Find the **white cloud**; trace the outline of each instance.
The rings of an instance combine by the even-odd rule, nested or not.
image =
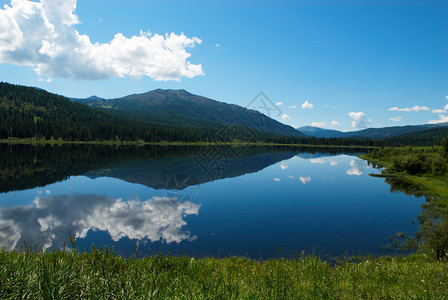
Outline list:
[[[393,117],[389,119],[394,122],[398,122],[402,121],[402,117],[400,116],[396,117]]]
[[[17,65],[33,67],[38,75],[56,76],[65,78],[88,79],[100,79],[129,76],[140,78],[146,76],[156,80],[179,80],[183,77],[191,78],[203,74],[202,65],[189,63],[188,58],[192,55],[185,50],[201,43],[201,40],[195,37],[189,38],[182,34],[178,35],[174,33],[161,35],[142,32],[129,38],[125,37],[122,33],[117,33],[109,43],[92,43],[89,36],[80,33],[73,27],[80,23],[75,13],[77,0],[43,0],[36,2],[25,0],[11,0],[11,6],[5,5],[4,9],[0,9],[0,63],[9,63]]]
[[[280,106],[284,104],[283,102],[276,102],[275,105]]]
[[[334,120],[332,120],[331,125],[333,127],[334,127],[340,124],[338,121]]]
[[[215,45],[216,47],[220,47],[220,44],[219,43]]]
[[[311,158],[310,161],[311,163],[316,164],[324,164],[326,162],[325,159],[321,158],[321,157],[317,158]]]
[[[425,106],[421,106],[415,105],[415,106],[407,108],[404,108],[392,107],[387,110],[392,111],[409,112],[427,111],[430,111],[431,109],[429,107]]]
[[[323,128],[327,126],[327,123],[323,122],[313,122],[312,121],[311,126],[316,127]]]
[[[306,101],[300,106],[304,109],[311,109],[315,106],[308,101]]]
[[[349,112],[348,114],[350,118],[354,119],[353,120],[351,124],[353,127],[358,128],[366,128],[371,122],[371,120],[367,118],[364,112]]]
[[[284,170],[288,168],[290,166],[286,163],[281,163],[280,167],[281,167],[282,170]]]
[[[337,161],[331,161],[330,164],[331,166],[335,166],[339,164],[338,163]]]
[[[295,105],[293,106],[288,107],[291,109],[294,109],[298,107]]]
[[[276,182],[280,182],[281,180],[278,178],[274,178],[272,179]]]
[[[305,184],[311,180],[311,177],[309,176],[300,176],[299,179],[303,184]]]
[[[294,179],[295,177],[290,175],[286,177],[289,177],[287,178]]]
[[[282,115],[282,120],[285,121],[289,121],[290,120],[290,116],[289,116],[285,114]]]
[[[366,165],[364,161],[358,160],[351,160],[350,165],[352,168],[346,171],[347,176],[348,175],[352,175],[359,176],[363,174],[363,170],[366,169]]]
[[[442,109],[434,109],[431,111],[432,113],[441,114],[446,113],[446,110]]]
[[[442,114],[440,114],[438,120],[431,120],[426,123],[431,124],[445,123],[448,122],[448,116],[446,116]]]
[[[10,250],[20,246],[25,242],[33,241],[37,247],[50,248],[62,248],[70,232],[78,238],[85,238],[89,230],[107,231],[115,242],[124,237],[138,240],[147,239],[154,242],[158,241],[179,243],[184,240],[193,240],[197,238],[182,230],[186,223],[184,218],[190,215],[198,215],[200,205],[188,201],[180,202],[175,198],[154,197],[145,201],[136,200],[124,201],[102,195],[75,194],[44,197],[37,197],[32,206],[21,206],[0,208],[0,238],[4,236],[13,238]]]
[[[448,110],[448,105],[447,103],[443,109],[445,110]]]

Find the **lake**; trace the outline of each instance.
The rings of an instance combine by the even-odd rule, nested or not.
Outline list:
[[[393,191],[383,178],[370,177],[368,173],[381,173],[356,156],[366,151],[362,149],[348,149],[301,147],[267,147],[257,146],[235,147],[164,146],[124,147],[81,145],[51,146],[34,146],[0,144],[0,243],[9,250],[25,248],[52,250],[71,246],[69,234],[76,235],[76,247],[81,250],[107,246],[122,254],[144,256],[156,253],[199,256],[244,256],[252,258],[268,258],[289,255],[302,251],[327,256],[338,256],[364,254],[388,254],[384,246],[391,242],[389,238],[400,231],[413,236],[418,229],[418,216],[424,199]]]

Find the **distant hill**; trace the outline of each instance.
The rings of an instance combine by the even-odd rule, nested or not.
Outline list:
[[[117,113],[123,115],[132,115],[137,118],[159,124],[164,125],[172,125],[188,127],[202,127],[219,126],[224,127],[229,125],[233,125],[247,127],[257,132],[287,136],[304,136],[299,131],[290,126],[281,123],[257,111],[245,108],[237,105],[221,102],[204,97],[192,94],[184,90],[168,90],[158,89],[141,94],[134,94],[115,99],[100,99],[91,97],[86,99],[74,99],[73,101],[81,103],[91,107],[99,108]]]
[[[383,143],[387,145],[404,145],[427,146],[434,146],[441,145],[446,138],[448,138],[448,126],[444,125],[445,126],[439,126],[435,128],[430,127],[425,130],[421,130],[416,132],[413,132],[391,137],[384,139]]]
[[[426,130],[436,128],[447,126],[448,124],[444,123],[439,124],[435,124],[415,125],[399,126],[380,128],[370,128],[363,130],[355,132],[346,132],[346,136],[356,137],[371,138],[384,138],[397,136],[409,133],[412,133]]]
[[[398,126],[379,128],[370,128],[358,131],[347,132],[343,132],[335,130],[325,129],[317,127],[307,126],[301,127],[297,129],[305,134],[309,136],[329,138],[336,138],[349,137],[362,138],[381,139],[398,136],[405,134],[418,132],[427,130],[432,129],[444,127],[448,126],[448,123],[441,123],[439,124],[409,125],[405,126]]]
[[[340,137],[344,137],[347,135],[346,134],[340,131],[327,129],[311,126],[303,126],[296,129],[306,135],[311,136],[322,138]]]

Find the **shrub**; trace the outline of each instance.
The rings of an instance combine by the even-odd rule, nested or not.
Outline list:
[[[446,173],[447,169],[447,161],[441,157],[439,156],[438,156],[434,158],[432,162],[432,171],[434,175],[442,175]]]

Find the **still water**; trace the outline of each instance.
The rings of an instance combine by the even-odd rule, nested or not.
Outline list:
[[[198,256],[245,256],[253,258],[266,258],[291,254],[300,250],[332,256],[364,254],[388,254],[383,246],[389,243],[389,237],[401,231],[413,236],[419,227],[417,219],[423,199],[397,192],[392,193],[384,179],[372,177],[367,174],[381,172],[357,157],[363,150],[279,147],[107,147],[91,146],[41,147],[0,145],[1,154],[0,171],[0,243],[9,249],[19,249],[24,246],[48,251],[64,247],[70,247],[69,234],[75,234],[77,247],[81,250],[108,245],[120,253],[134,256],[137,247],[139,256],[157,253],[184,254]]]

